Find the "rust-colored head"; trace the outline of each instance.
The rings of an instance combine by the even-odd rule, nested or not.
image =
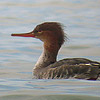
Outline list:
[[[33,31],[28,33],[20,34],[12,34],[12,36],[16,36],[27,37],[32,37],[37,38],[43,41],[44,42],[52,42],[50,41],[54,42],[53,41],[57,42],[60,47],[64,42],[65,40],[66,35],[65,37],[65,35],[61,24],[57,22],[47,22],[37,25]]]

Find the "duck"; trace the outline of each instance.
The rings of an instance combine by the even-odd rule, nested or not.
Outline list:
[[[26,33],[14,33],[10,35],[12,36],[29,37],[35,38],[41,40],[43,43],[43,51],[35,65],[33,69],[33,74],[34,78],[39,79],[78,79],[93,80],[97,80],[100,75],[100,62],[90,60],[86,58],[66,58],[59,61],[57,61],[57,58],[58,52],[63,44],[64,44],[65,40],[67,40],[67,36],[65,32],[62,24],[58,22],[43,22],[35,27],[33,31]]]

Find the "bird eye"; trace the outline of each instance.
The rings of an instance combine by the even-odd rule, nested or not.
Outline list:
[[[40,34],[43,32],[41,31],[37,32]]]

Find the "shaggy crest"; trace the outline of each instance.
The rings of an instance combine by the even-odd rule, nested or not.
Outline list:
[[[44,23],[37,25],[35,29],[32,31],[35,33],[42,31],[53,31],[51,33],[56,35],[58,37],[58,41],[60,42],[58,42],[60,46],[65,42],[66,36],[63,30],[63,25],[57,22],[44,22]]]

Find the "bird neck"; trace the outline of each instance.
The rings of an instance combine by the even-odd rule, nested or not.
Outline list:
[[[44,42],[44,47],[43,51],[36,64],[35,65],[34,69],[39,69],[37,68],[41,69],[39,68],[44,68],[55,62],[56,62],[57,55],[60,48],[59,49],[59,45],[57,45],[57,42],[52,42],[54,41],[50,42]]]

